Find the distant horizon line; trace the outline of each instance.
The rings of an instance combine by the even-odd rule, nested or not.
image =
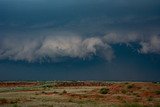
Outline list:
[[[145,80],[141,81],[143,80],[0,80],[0,82],[150,82],[157,83],[158,82],[159,84],[160,81],[156,80],[158,81],[153,81]]]

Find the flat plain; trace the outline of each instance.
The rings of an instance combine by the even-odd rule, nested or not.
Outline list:
[[[160,107],[160,83],[158,82],[119,82],[97,81],[35,81],[15,81],[10,81],[10,82],[8,82],[4,81],[0,82],[0,107]]]

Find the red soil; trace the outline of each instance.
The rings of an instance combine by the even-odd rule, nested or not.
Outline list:
[[[13,87],[26,86],[35,86],[39,84],[38,82],[0,82],[0,87]]]

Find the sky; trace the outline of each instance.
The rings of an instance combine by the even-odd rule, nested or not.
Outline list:
[[[0,0],[0,80],[95,80],[118,81],[160,81],[160,6],[160,0],[83,0]]]

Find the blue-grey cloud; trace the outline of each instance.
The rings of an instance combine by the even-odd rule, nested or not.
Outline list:
[[[140,47],[136,49],[138,53],[144,54],[153,53],[160,54],[160,42],[159,36],[160,32],[160,0],[141,0],[97,0],[66,0],[68,1],[60,0],[1,0],[0,3],[0,59],[25,60],[30,62],[34,61],[43,60],[49,58],[55,60],[60,57],[64,57],[79,58],[85,59],[96,55],[101,57],[101,56],[110,61],[115,57],[114,53],[114,49],[112,47],[113,44],[123,44],[132,45],[133,42],[139,45]],[[72,33],[62,33],[67,31]],[[54,33],[56,32],[62,32],[60,33]]]
[[[0,43],[0,59],[20,60],[24,60],[29,62],[40,61],[44,61],[49,58],[50,59],[54,61],[58,60],[60,58],[67,57],[74,58],[87,59],[91,57],[96,56],[102,57],[108,61],[111,61],[114,57],[115,59],[114,51],[112,48],[113,43],[114,44],[121,44],[132,45],[132,43],[137,43],[141,47],[136,49],[138,53],[145,54],[151,53],[160,54],[160,39],[159,35],[151,35],[147,36],[134,32],[122,34],[113,32],[105,34],[104,36],[84,37],[80,35],[72,33],[66,32],[60,33],[56,33],[51,35],[39,36],[32,36],[34,35],[26,37],[16,36],[8,36],[1,38]]]
[[[102,50],[105,51],[105,54],[102,54],[106,60],[110,60],[109,61],[114,57],[113,52],[110,46],[102,41],[101,38],[96,37],[84,38],[81,37],[70,33],[70,35],[66,36],[68,34],[58,34],[49,36],[45,36],[43,37],[39,36],[35,38],[31,37],[33,38],[27,37],[29,38],[21,38],[15,37],[17,38],[7,37],[2,39],[0,45],[0,59],[22,60],[25,60],[30,62],[35,61],[42,61],[47,58],[50,58],[54,60],[58,59],[60,57],[80,58],[84,59],[90,57],[94,56],[92,55],[97,55],[97,53],[101,53]]]
[[[104,37],[104,40],[109,44],[123,44],[130,45],[132,43],[136,43],[141,46],[139,47],[141,48],[136,49],[138,53],[139,52],[143,54],[147,54],[151,53],[160,54],[160,38],[159,34],[154,34],[146,35],[134,32],[129,33],[125,34],[118,34],[113,32],[113,33],[106,34]]]
[[[143,41],[139,44],[143,47],[140,49],[140,52],[145,53],[156,53],[160,54],[160,36],[156,36],[154,35],[151,37],[150,38],[148,41]]]

